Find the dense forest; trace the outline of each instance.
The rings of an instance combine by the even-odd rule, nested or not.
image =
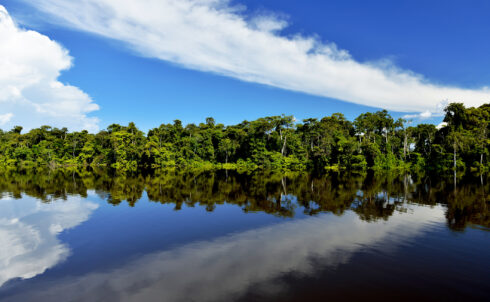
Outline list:
[[[311,118],[298,122],[291,116],[271,116],[230,126],[218,125],[213,118],[207,118],[205,123],[184,125],[178,120],[150,130],[146,135],[132,123],[127,126],[113,124],[95,135],[86,131],[70,132],[65,128],[61,129],[43,126],[22,134],[22,127],[18,126],[7,132],[0,130],[0,168],[47,166],[51,167],[83,165],[111,167],[121,171],[132,171],[143,168],[198,167],[206,169],[219,168],[246,170],[264,169],[301,170],[311,170],[321,172],[328,170],[345,170],[356,171],[370,169],[379,170],[390,169],[450,171],[461,170],[483,171],[488,169],[490,104],[486,104],[476,108],[466,108],[460,103],[451,103],[445,109],[444,126],[439,128],[431,124],[419,124],[411,127],[404,119],[394,120],[386,110],[361,114],[353,121],[347,120],[340,112],[319,120]]]

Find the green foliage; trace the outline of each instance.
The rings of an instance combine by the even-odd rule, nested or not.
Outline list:
[[[338,171],[342,170],[363,171],[367,169],[380,170],[424,170],[449,171],[458,170],[485,171],[489,169],[490,141],[489,131],[490,119],[490,105],[484,105],[478,108],[465,108],[462,104],[454,103],[445,108],[446,115],[444,120],[448,125],[438,130],[434,125],[424,124],[408,127],[402,119],[394,120],[386,110],[361,114],[351,123],[340,112],[320,119],[306,119],[297,124],[292,116],[272,116],[229,126],[218,124],[210,116],[204,123],[184,125],[177,119],[171,124],[163,124],[145,134],[132,123],[127,126],[113,124],[96,134],[91,134],[86,131],[76,132],[45,126],[22,133],[22,127],[17,126],[9,132],[0,131],[0,166],[7,167],[34,166],[108,166],[120,171],[134,171],[140,168],[165,168],[190,167],[198,169],[215,169],[220,168],[244,170],[264,169],[269,170],[294,171],[312,170],[323,173],[329,170]]]
[[[349,167],[353,170],[358,171],[365,170],[367,167],[367,162],[364,156],[362,155],[356,155],[352,156]]]

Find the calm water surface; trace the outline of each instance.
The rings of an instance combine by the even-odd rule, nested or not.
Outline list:
[[[477,176],[460,177],[455,187],[454,180],[418,175],[332,175],[316,177],[308,174],[241,174],[229,172],[186,173],[168,172],[124,176],[92,171],[54,171],[20,172],[0,172],[0,301],[304,301],[349,300],[490,301],[490,178]]]

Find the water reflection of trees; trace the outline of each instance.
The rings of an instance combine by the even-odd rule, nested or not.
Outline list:
[[[211,212],[218,206],[225,203],[239,206],[246,212],[263,212],[283,217],[293,217],[299,210],[310,216],[323,212],[331,212],[339,216],[347,210],[352,210],[358,214],[360,218],[367,221],[386,220],[396,211],[405,211],[404,205],[410,203],[433,205],[440,203],[447,205],[446,217],[449,227],[455,230],[463,230],[469,223],[490,228],[489,189],[487,177],[460,177],[455,187],[453,179],[438,179],[423,174],[407,175],[391,173],[343,174],[334,174],[319,176],[303,173],[287,174],[267,173],[241,174],[224,171],[195,173],[197,172],[156,171],[134,175],[128,174],[117,175],[106,171],[76,169],[5,171],[0,173],[0,194],[21,199],[22,193],[38,198],[45,202],[50,202],[54,199],[66,200],[69,195],[87,196],[87,191],[92,190],[110,204],[117,205],[125,201],[132,207],[141,199],[145,191],[150,201],[173,205],[177,211],[184,206],[200,206]]]

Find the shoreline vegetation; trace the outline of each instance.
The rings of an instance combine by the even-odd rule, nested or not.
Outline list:
[[[421,124],[410,126],[411,122],[402,119],[394,120],[386,110],[364,113],[351,122],[340,113],[319,119],[307,119],[297,123],[293,116],[272,116],[229,126],[215,123],[214,118],[206,118],[205,123],[184,125],[178,120],[150,130],[146,135],[132,123],[127,126],[113,124],[94,135],[86,131],[70,132],[65,128],[61,129],[43,126],[22,134],[22,126],[17,126],[9,131],[0,130],[0,169],[11,169],[37,167],[48,167],[52,168],[74,166],[109,167],[123,172],[152,168],[158,169],[187,168],[202,170],[225,169],[243,171],[263,170],[308,171],[323,173],[330,171],[343,171],[388,170],[453,172],[460,171],[484,172],[489,170],[490,166],[488,159],[490,142],[489,130],[490,116],[490,103],[476,108],[466,108],[460,103],[451,103],[445,109],[444,126],[439,128],[432,124]]]

